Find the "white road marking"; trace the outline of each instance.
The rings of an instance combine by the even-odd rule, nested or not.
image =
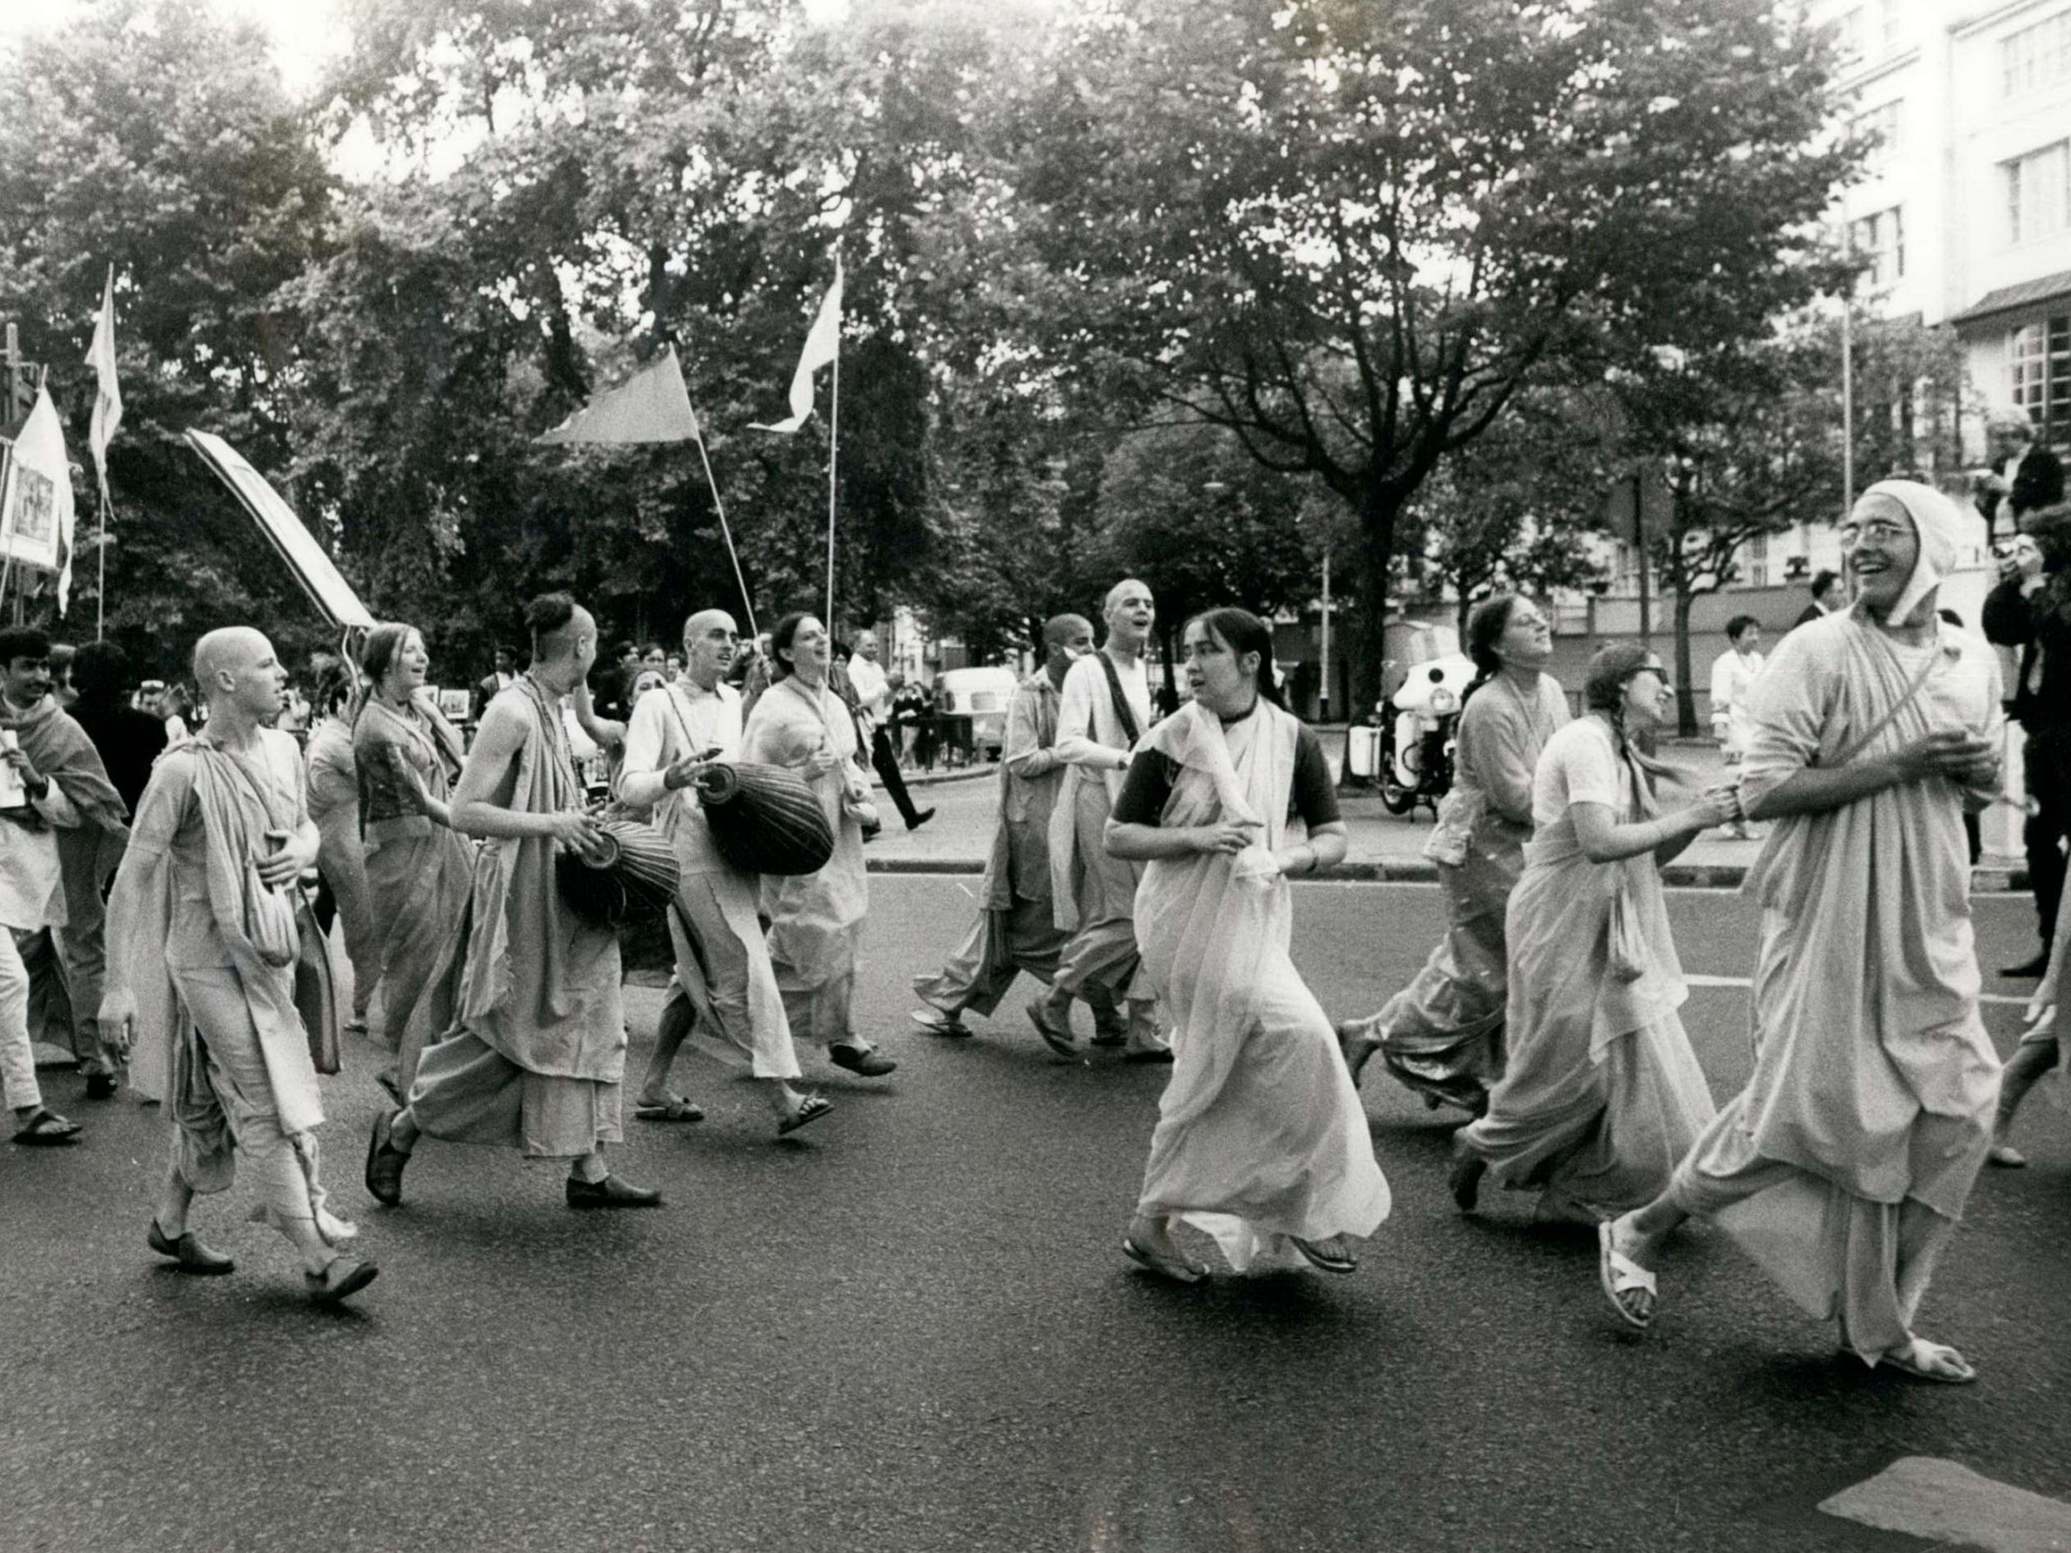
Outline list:
[[[1991,1553],[2044,1553],[2071,1548],[2071,1505],[1981,1476],[1958,1463],[1940,1457],[1901,1457],[1874,1477],[1829,1498],[1818,1506],[1822,1513],[1941,1544],[1954,1544]]]

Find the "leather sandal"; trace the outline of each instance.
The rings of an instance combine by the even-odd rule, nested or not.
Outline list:
[[[410,1157],[408,1153],[394,1147],[391,1141],[394,1119],[402,1113],[396,1110],[377,1117],[371,1133],[364,1175],[365,1188],[376,1201],[390,1207],[398,1206],[402,1200],[402,1176]]]
[[[797,1109],[780,1121],[777,1130],[779,1137],[786,1136],[809,1124],[822,1118],[834,1108],[832,1102],[819,1095],[808,1095],[803,1097]]]
[[[319,1305],[336,1305],[370,1284],[378,1274],[378,1267],[372,1261],[349,1255],[342,1254],[333,1258],[321,1272],[304,1274],[305,1285],[312,1300]]]
[[[610,1173],[595,1182],[587,1182],[571,1176],[565,1182],[565,1200],[571,1209],[629,1209],[658,1208],[663,1204],[659,1190],[638,1188]]]
[[[40,1106],[13,1136],[12,1141],[20,1146],[43,1147],[67,1146],[76,1142],[82,1126]]]

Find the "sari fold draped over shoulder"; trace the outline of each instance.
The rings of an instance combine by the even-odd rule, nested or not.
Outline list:
[[[853,721],[831,688],[813,692],[790,676],[774,683],[756,702],[743,731],[742,756],[746,761],[797,768],[821,750],[839,757],[836,768],[806,779],[830,825],[835,844],[828,862],[814,874],[794,877],[763,876],[760,886],[761,911],[770,921],[767,940],[771,962],[789,1014],[793,1038],[826,1044],[850,1039],[850,1001],[868,895],[860,821],[846,812],[846,800],[867,793],[853,763],[857,748]]]
[[[408,1093],[422,1049],[442,1036],[454,1023],[467,956],[476,851],[467,839],[422,811],[364,821],[365,875],[380,939],[380,973],[383,996],[382,1043],[398,1057],[398,1090]],[[355,762],[363,772],[386,766],[397,783],[412,782],[429,800],[447,802],[462,761],[459,735],[425,696],[417,703],[418,719],[406,717],[377,698],[365,703],[354,731]]]
[[[1571,813],[1575,802],[1605,803],[1622,823],[1652,816],[1654,802],[1630,759],[1621,759],[1610,731],[1600,718],[1586,717],[1556,732],[1545,748],[1537,781],[1540,830],[1524,848],[1525,871],[1507,907],[1509,1068],[1490,1093],[1488,1112],[1459,1134],[1458,1146],[1483,1158],[1503,1185],[1546,1188],[1555,1201],[1607,1216],[1638,1207],[1665,1189],[1678,1162],[1714,1114],[1711,1096],[1677,1013],[1687,995],[1653,855],[1595,864],[1583,853]]]
[[[1369,1237],[1390,1212],[1390,1190],[1374,1157],[1367,1120],[1344,1063],[1330,1022],[1290,960],[1292,897],[1270,854],[1285,837],[1299,725],[1293,717],[1262,699],[1253,714],[1227,729],[1196,702],[1154,728],[1148,746],[1174,759],[1180,768],[1160,824],[1189,827],[1228,818],[1261,822],[1261,838],[1237,855],[1199,854],[1150,861],[1137,894],[1135,919],[1145,966],[1177,1028],[1174,1068],[1161,1102],[1139,1206],[1146,1215],[1175,1215],[1212,1235],[1233,1267],[1300,1264],[1288,1238]]]
[[[1904,1341],[1915,1302],[1965,1203],[1989,1143],[2000,1068],[1980,1015],[1963,812],[1995,796],[1940,777],[1898,784],[1826,812],[1786,816],[1775,825],[1744,888],[1762,911],[1751,1010],[1755,1068],[1745,1090],[1724,1108],[1676,1176],[1680,1205],[1714,1218],[1812,1314],[1840,1317],[1848,1343],[1869,1358]],[[1902,646],[1852,611],[1797,629],[1782,642],[1752,692],[1742,791],[1752,801],[1808,767],[1830,769],[1890,754],[1935,730],[1961,730],[2000,745],[1998,666],[1980,641],[1946,629],[1921,646]]]

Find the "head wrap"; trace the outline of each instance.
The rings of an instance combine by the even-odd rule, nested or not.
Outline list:
[[[1918,555],[1913,571],[1888,618],[1894,626],[1908,620],[1924,599],[1955,569],[1964,523],[1962,513],[1953,503],[1932,488],[1915,480],[1878,480],[1864,491],[1850,516],[1859,519],[1868,503],[1880,496],[1896,502],[1912,520],[1918,543]]]

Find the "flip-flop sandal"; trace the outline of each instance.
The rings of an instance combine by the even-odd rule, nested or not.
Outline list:
[[[45,1108],[39,1108],[13,1136],[12,1142],[22,1146],[43,1147],[67,1146],[76,1142],[77,1136],[82,1130],[81,1125],[61,1117]]]
[[[1338,1025],[1336,1031],[1340,1051],[1355,1089],[1360,1085],[1365,1066],[1381,1050],[1381,1043],[1370,1037],[1353,1034],[1349,1025]]]
[[[1340,1275],[1351,1274],[1357,1270],[1358,1260],[1342,1250],[1343,1242],[1336,1237],[1330,1237],[1341,1249],[1335,1251],[1326,1248],[1330,1242],[1316,1242],[1289,1235],[1290,1242],[1303,1257],[1320,1271]]]
[[[1208,1276],[1208,1269],[1189,1260],[1169,1257],[1140,1247],[1131,1238],[1125,1237],[1121,1245],[1125,1255],[1140,1267],[1182,1284],[1192,1285],[1201,1281]]]
[[[641,1101],[636,1104],[634,1114],[637,1120],[662,1123],[696,1123],[706,1119],[702,1108],[681,1095],[670,1095],[659,1101]]]
[[[929,1034],[948,1039],[968,1039],[974,1034],[957,1016],[947,1015],[932,1009],[923,1009],[910,1012],[911,1021]]]
[[[797,1111],[783,1119],[778,1126],[778,1136],[786,1136],[823,1117],[834,1108],[832,1102],[819,1095],[804,1097]]]
[[[1605,1220],[1598,1225],[1600,1284],[1613,1310],[1625,1324],[1644,1331],[1651,1326],[1652,1314],[1642,1317],[1627,1308],[1620,1295],[1634,1291],[1657,1295],[1657,1280],[1653,1274],[1615,1248],[1613,1220]]]
[[[1916,1338],[1903,1347],[1879,1354],[1879,1361],[1913,1378],[1942,1384],[1959,1385],[1975,1383],[1977,1373],[1954,1347]],[[1929,1355],[1946,1355],[1962,1368],[1956,1371],[1938,1370],[1922,1362],[1920,1356],[1923,1351]]]
[[[1067,1026],[1060,1030],[1048,1017],[1044,1004],[1039,998],[1026,1005],[1027,1016],[1043,1041],[1053,1052],[1068,1059],[1076,1060],[1078,1056],[1075,1039]]]

